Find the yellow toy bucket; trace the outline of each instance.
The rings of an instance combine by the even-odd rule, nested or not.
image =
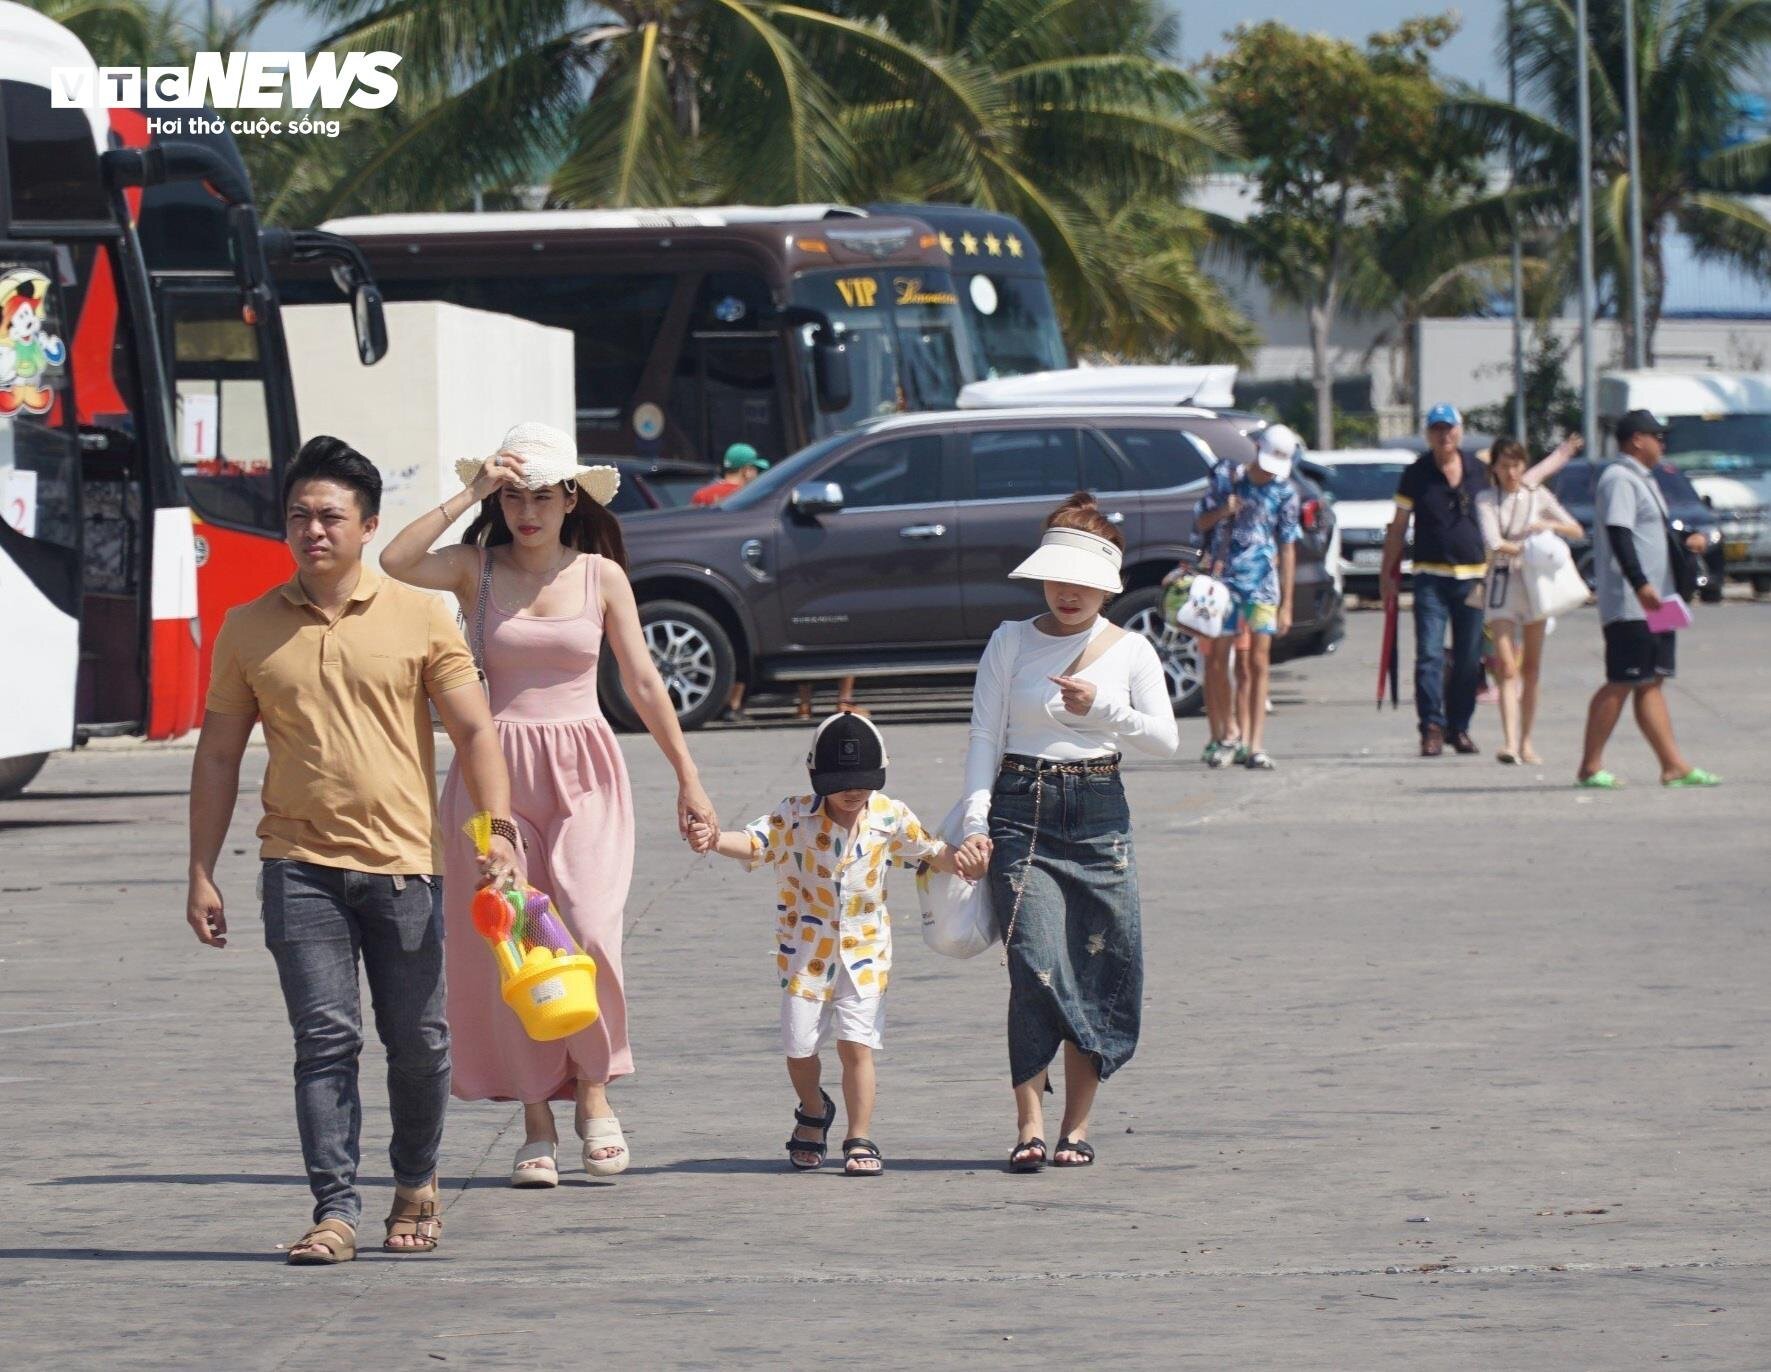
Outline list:
[[[599,1015],[596,993],[596,964],[593,958],[581,953],[559,955],[544,948],[530,948],[519,967],[504,974],[501,984],[502,998],[516,1014],[530,1037],[538,1041],[551,1041],[567,1037],[592,1025]]]

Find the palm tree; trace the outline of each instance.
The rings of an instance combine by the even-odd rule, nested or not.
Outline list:
[[[1124,0],[1106,8],[1079,0],[832,0],[817,7],[763,0],[328,0],[307,0],[307,7],[338,26],[318,46],[399,51],[401,98],[392,109],[349,120],[339,138],[286,145],[267,217],[307,222],[344,211],[462,207],[477,193],[542,182],[557,206],[944,199],[1005,210],[1023,219],[1039,241],[1074,342],[1144,355],[1238,356],[1248,347],[1247,326],[1191,262],[1199,227],[1172,206],[1187,180],[1226,147],[1189,76],[1173,61],[1173,25],[1157,0]]]
[[[1665,294],[1664,245],[1670,231],[1685,233],[1699,255],[1762,276],[1771,275],[1771,222],[1742,195],[1771,173],[1771,138],[1729,145],[1739,96],[1751,86],[1771,45],[1771,0],[1634,0],[1642,187],[1645,347],[1649,360]],[[1572,234],[1578,179],[1574,16],[1567,0],[1520,0],[1515,41],[1523,99],[1518,107],[1465,90],[1448,105],[1448,117],[1484,135],[1497,151],[1518,140],[1518,189],[1480,197],[1438,227],[1472,245],[1504,241],[1509,210],[1524,227],[1561,239]],[[1629,326],[1626,136],[1623,119],[1623,0],[1589,0],[1590,17],[1596,262],[1626,330]],[[1563,256],[1566,243],[1550,242],[1548,253]]]

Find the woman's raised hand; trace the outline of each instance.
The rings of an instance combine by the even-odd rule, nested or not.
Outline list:
[[[526,468],[521,457],[510,453],[499,452],[486,459],[470,485],[474,498],[483,500],[505,485],[520,485],[526,474]]]
[[[1087,715],[1094,705],[1096,697],[1095,683],[1079,678],[1051,675],[1050,680],[1057,684],[1061,692],[1064,708],[1070,713],[1077,715]]]

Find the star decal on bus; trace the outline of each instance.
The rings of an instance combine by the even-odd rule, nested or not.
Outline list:
[[[994,233],[988,233],[984,239],[984,244],[989,256],[1001,256],[1002,242]]]
[[[978,238],[969,232],[962,233],[960,241],[966,254],[973,255],[977,253],[979,245]]]
[[[1004,243],[1012,257],[1017,258],[1023,257],[1024,243],[1017,235],[1011,234],[1004,239]]]
[[[953,255],[955,246],[954,241],[950,235],[943,231],[938,234],[938,239],[942,250],[950,256]]]

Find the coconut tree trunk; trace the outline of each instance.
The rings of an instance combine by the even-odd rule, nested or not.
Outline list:
[[[1308,321],[1312,358],[1312,374],[1316,411],[1315,450],[1324,452],[1333,450],[1333,406],[1332,377],[1329,358],[1329,345],[1334,313],[1334,294],[1331,288],[1321,293],[1308,307]]]

